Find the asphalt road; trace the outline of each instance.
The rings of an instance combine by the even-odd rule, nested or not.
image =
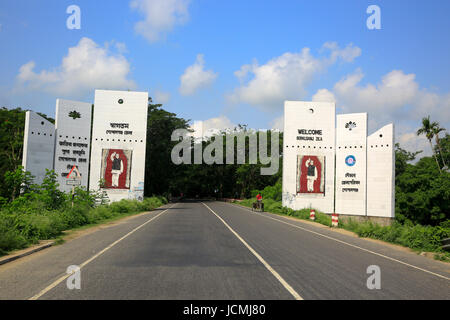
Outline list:
[[[187,202],[174,204],[90,233],[65,243],[0,267],[0,299],[199,299],[204,300],[327,299],[450,299],[450,268],[448,264],[431,260],[413,253],[380,243],[355,237],[301,221],[265,213],[254,213],[245,208],[221,202]],[[66,269],[72,265],[80,266],[81,289],[68,290]],[[381,288],[370,290],[367,286],[367,268],[374,265],[380,268]]]

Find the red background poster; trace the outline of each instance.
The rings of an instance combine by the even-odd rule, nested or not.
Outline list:
[[[300,156],[301,162],[296,170],[300,170],[300,175],[296,176],[300,178],[298,182],[300,187],[297,191],[299,193],[324,193],[324,184],[321,185],[323,177],[322,174],[323,157],[319,161],[319,157],[306,155],[307,156]],[[314,165],[317,169],[317,178],[314,182],[313,187],[314,192],[308,191],[307,184],[308,180],[307,179],[308,167],[307,169],[306,162],[310,159],[313,161]]]
[[[128,164],[128,160],[122,149],[109,149],[106,155],[106,170],[104,171],[105,187],[109,189],[129,189],[129,183],[127,187]],[[113,153],[119,154],[119,158],[123,163],[123,173],[119,177],[119,187],[112,187],[112,176],[111,172],[113,163],[111,157]]]

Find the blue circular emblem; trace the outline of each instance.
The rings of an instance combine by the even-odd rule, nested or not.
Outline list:
[[[354,166],[356,162],[356,160],[355,156],[351,155],[349,156],[347,156],[345,160],[345,163],[349,166]]]

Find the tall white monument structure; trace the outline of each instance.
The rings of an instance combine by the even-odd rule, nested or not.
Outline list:
[[[58,99],[56,103],[56,139],[54,163],[54,168],[61,191],[70,192],[73,186],[67,184],[67,176],[75,165],[81,176],[81,186],[88,189],[90,147],[91,133],[92,106],[90,103],[80,102]]]
[[[370,135],[367,139],[367,216],[388,217],[393,218],[395,215],[395,163],[394,140],[394,125],[390,124],[383,127],[374,133]]]
[[[35,176],[35,183],[41,184],[47,170],[55,170],[60,190],[67,192],[71,191],[73,185],[78,185],[92,191],[104,190],[112,203],[124,199],[132,199],[143,200],[144,194],[145,161],[146,147],[148,100],[148,92],[140,92],[96,90],[94,107],[89,103],[58,99],[56,103],[56,126],[32,111],[26,112],[26,119],[24,141],[23,164],[26,170]],[[82,178],[76,181],[69,181],[68,176],[73,171]]]
[[[283,205],[294,209],[313,208],[326,212],[334,212],[334,169],[335,147],[335,104],[323,102],[308,102],[286,101],[285,106],[283,160]]]
[[[344,213],[347,215],[365,215],[366,211],[366,182],[367,148],[366,144],[367,138],[367,113],[355,113],[347,114],[337,115],[336,140],[336,179],[335,212]]]
[[[35,178],[33,183],[41,184],[45,176],[46,169],[53,170],[54,140],[55,142],[55,126],[50,122],[33,111],[27,111],[26,114],[24,136],[23,154],[22,165],[26,171],[29,171]]]
[[[394,128],[393,124],[388,125],[367,137],[368,113],[343,114],[335,116],[335,103],[286,101],[284,120],[283,185],[283,205],[293,209],[314,208],[329,214],[336,213],[346,216],[361,216],[391,218],[395,217],[395,173]]]
[[[106,192],[111,201],[118,201],[122,199],[143,199],[144,185],[148,101],[148,92],[141,92],[95,90],[91,156],[89,190],[96,190],[101,189]]]

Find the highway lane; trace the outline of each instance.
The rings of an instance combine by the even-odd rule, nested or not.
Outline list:
[[[220,202],[188,202],[176,204],[87,235],[0,268],[0,299],[28,299],[32,297],[45,299],[246,299],[450,299],[450,274],[448,266],[408,252],[393,249],[388,246],[348,236],[297,221],[269,214],[256,214],[245,208]],[[81,265],[81,290],[69,290],[66,285],[65,270],[70,265]],[[368,275],[365,270],[371,265],[378,265],[381,270],[381,290],[369,290],[366,285]],[[399,261],[389,260],[386,255]]]
[[[81,269],[81,290],[68,290],[64,280],[40,297],[40,299],[215,299],[289,299],[293,298],[259,261],[240,243],[206,207],[197,203],[182,203],[176,205],[160,216],[114,246]]]
[[[450,299],[450,269],[448,265],[402,250],[398,250],[384,244],[357,238],[307,224],[299,220],[289,219],[266,213],[254,213],[249,209],[234,205],[220,202],[204,203],[215,212],[240,235],[276,269],[281,276],[305,299]],[[379,266],[381,271],[381,290],[371,290],[367,289],[367,268],[372,265]],[[388,259],[375,253],[394,258],[400,262]]]
[[[71,265],[79,265],[121,237],[125,235],[138,226],[155,217],[171,205],[166,205],[161,208],[145,214],[136,216],[113,223],[94,228],[96,232],[87,232],[82,236],[58,246],[55,246],[45,250],[20,259],[10,263],[0,266],[0,299],[28,299],[40,291],[49,284],[53,282],[66,272],[67,267]]]

